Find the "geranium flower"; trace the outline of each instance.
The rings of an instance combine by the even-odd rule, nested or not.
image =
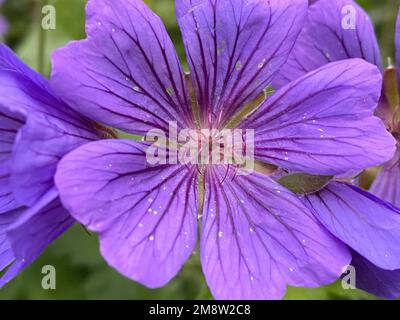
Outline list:
[[[62,156],[82,144],[98,139],[101,135],[100,129],[68,107],[50,88],[46,79],[26,66],[5,46],[1,43],[0,48],[0,271],[9,267],[0,279],[0,288],[35,260],[48,245],[73,224],[74,220],[61,205],[53,178],[58,163]]]
[[[87,39],[71,43],[54,55],[52,86],[72,107],[95,120],[135,135],[145,135],[148,130],[158,129],[167,133],[169,121],[176,122],[179,129],[223,129],[235,123],[238,129],[255,129],[255,157],[259,161],[289,170],[319,175],[335,175],[381,163],[392,157],[395,150],[395,141],[386,131],[381,121],[372,115],[380,94],[381,74],[375,66],[358,59],[327,65],[292,82],[261,103],[253,114],[248,111],[287,59],[306,17],[307,1],[291,0],[180,0],[176,1],[176,11],[185,46],[191,76],[185,76],[171,41],[160,19],[140,0],[90,0],[87,7]],[[333,282],[350,261],[350,253],[345,245],[330,234],[292,192],[280,185],[267,175],[257,172],[247,175],[236,174],[242,169],[234,165],[208,165],[204,166],[176,164],[150,165],[145,157],[148,144],[127,139],[115,139],[90,143],[74,151],[64,158],[59,165],[56,178],[62,201],[74,217],[89,229],[100,234],[101,253],[110,265],[126,276],[151,288],[163,286],[177,274],[196,246],[198,212],[202,222],[200,249],[203,270],[212,294],[218,299],[276,299],[283,296],[286,285],[314,287]],[[245,120],[238,124],[233,120],[244,113]]]
[[[398,234],[400,230],[398,210],[391,205],[356,187],[334,182],[317,194],[308,197],[307,204],[313,208],[317,217],[332,233],[351,247],[353,256],[352,264],[357,270],[357,287],[382,297],[393,298],[400,296],[400,269],[397,262],[399,255]],[[370,18],[353,0],[317,0],[310,6],[307,22],[286,64],[274,80],[274,86],[279,88],[316,69],[333,62],[353,58],[360,58],[374,64],[383,70],[377,41]],[[400,131],[399,120],[399,96],[395,70],[391,68],[385,72],[383,91],[376,114],[385,122],[387,128],[398,141]],[[400,152],[398,148],[393,159],[387,162],[370,189],[377,196],[400,207],[400,166]],[[398,22],[396,37],[397,55],[400,51],[400,27]],[[397,66],[400,66],[400,59],[397,59]]]

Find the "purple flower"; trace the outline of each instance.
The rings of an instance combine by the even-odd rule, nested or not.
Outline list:
[[[319,221],[336,236],[352,248],[353,256],[352,264],[357,268],[357,287],[383,297],[394,298],[400,296],[399,240],[400,224],[399,210],[358,188],[335,182],[317,194],[308,197]],[[274,86],[278,88],[283,87],[295,79],[332,62],[355,58],[360,58],[376,65],[382,70],[379,48],[370,18],[353,0],[318,0],[310,7],[307,22],[286,64],[274,80]],[[382,95],[376,114],[384,120],[387,128],[398,141],[400,131],[398,89],[396,73],[392,68],[385,72]],[[400,207],[400,151],[398,147],[394,157],[387,162],[372,186],[370,191],[379,197]],[[397,56],[400,51],[400,22],[398,22],[396,37]],[[400,67],[399,55],[395,66]]]
[[[83,144],[98,139],[98,134],[92,123],[77,114],[55,95],[44,78],[26,66],[4,45],[0,45],[0,206],[0,271],[9,266],[8,270],[0,279],[0,288],[35,260],[48,245],[73,224],[74,220],[61,205],[53,178],[59,161],[66,153]]]
[[[350,261],[350,253],[345,245],[330,234],[296,195],[280,185],[267,175],[258,172],[248,175],[236,175],[238,167],[221,165],[150,165],[146,160],[147,144],[130,140],[115,139],[90,143],[72,152],[61,161],[56,176],[56,183],[63,203],[75,218],[100,236],[101,253],[110,265],[126,276],[151,288],[163,286],[175,276],[196,247],[198,213],[202,220],[200,251],[203,270],[213,296],[220,299],[276,299],[282,297],[287,285],[314,287],[335,281]],[[87,39],[70,44],[54,54],[52,87],[74,108],[89,117],[132,134],[141,135],[154,128],[167,132],[169,121],[177,121],[179,129],[213,128],[220,129],[231,123],[231,119],[258,98],[285,62],[304,23],[308,1],[291,0],[279,1],[251,0],[176,0],[176,11],[184,42],[190,71],[190,77],[183,72],[172,43],[160,19],[140,0],[90,0],[87,7]],[[381,75],[377,67],[358,59],[328,65],[304,76],[282,88],[265,101],[236,128],[255,129],[255,156],[257,160],[292,171],[324,175],[342,174],[350,170],[358,170],[387,161],[395,152],[395,141],[386,131],[381,121],[373,115],[380,95]]]

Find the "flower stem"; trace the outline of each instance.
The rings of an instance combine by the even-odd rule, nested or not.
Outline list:
[[[46,0],[39,0],[38,2],[37,13],[38,17],[37,18],[37,22],[39,27],[38,34],[37,60],[38,72],[42,74],[46,73],[45,66],[46,42],[46,31],[42,26],[42,8],[46,5],[48,1]]]

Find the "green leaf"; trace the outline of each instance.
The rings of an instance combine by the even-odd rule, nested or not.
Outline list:
[[[295,173],[297,174],[293,174],[285,176],[278,181],[278,183],[297,194],[311,194],[319,191],[325,187],[333,178],[333,176],[324,176],[310,175],[299,173]]]

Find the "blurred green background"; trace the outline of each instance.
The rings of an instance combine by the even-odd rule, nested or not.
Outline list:
[[[156,290],[149,290],[125,278],[109,267],[102,259],[99,253],[97,235],[89,235],[81,226],[77,225],[49,247],[40,258],[17,278],[0,291],[0,299],[212,299],[202,275],[198,253],[194,253],[192,257],[177,277],[166,287]],[[84,8],[87,0],[6,0],[1,10],[10,25],[4,41],[16,51],[19,56],[35,69],[40,70],[47,76],[50,71],[50,54],[56,48],[61,47],[71,40],[85,38],[84,25]],[[394,29],[397,11],[400,6],[400,0],[364,0],[358,2],[368,11],[375,24],[385,65],[388,57],[394,57]],[[338,282],[333,285],[316,289],[289,288],[286,299],[377,299],[359,290],[344,290]],[[182,60],[184,60],[184,51],[180,37],[180,33],[175,20],[173,0],[146,0],[148,4],[164,21]],[[41,9],[45,2],[55,6],[57,14],[57,30],[41,32],[40,23],[42,18]],[[44,265],[54,265],[57,271],[57,289],[45,291],[41,285],[42,277],[41,270]],[[40,39],[44,39],[45,47],[44,51],[39,47]]]

